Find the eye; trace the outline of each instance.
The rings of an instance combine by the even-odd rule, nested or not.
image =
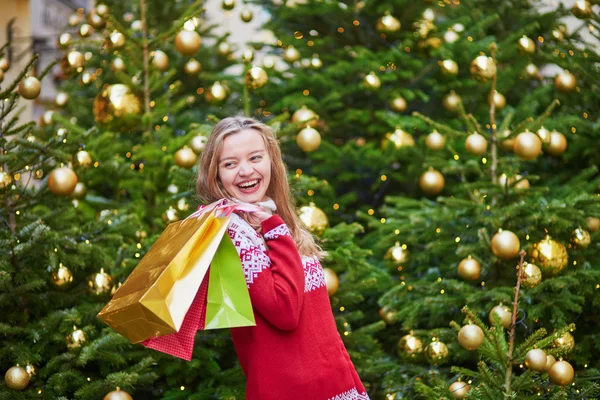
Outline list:
[[[256,155],[250,158],[252,159],[249,160],[253,161],[257,161],[262,159],[262,155]]]
[[[233,162],[226,162],[221,166],[224,168],[230,168],[234,166],[236,164]]]

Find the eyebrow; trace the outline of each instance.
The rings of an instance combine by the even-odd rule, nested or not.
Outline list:
[[[253,155],[259,153],[264,153],[267,151],[264,149],[257,149],[259,150],[255,150],[249,153],[249,155]],[[235,157],[226,157],[228,158],[223,158],[219,160],[219,163],[221,163],[228,160],[233,160],[237,158]]]

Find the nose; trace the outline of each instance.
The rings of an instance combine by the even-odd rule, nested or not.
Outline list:
[[[243,162],[240,164],[239,173],[240,176],[247,176],[251,174],[252,172],[252,168],[248,163],[244,162]]]

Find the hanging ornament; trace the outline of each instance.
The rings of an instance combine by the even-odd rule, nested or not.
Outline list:
[[[300,59],[301,56],[300,53],[294,46],[290,45],[284,51],[283,56],[285,61],[289,63],[292,63]]]
[[[0,84],[4,79],[4,70],[0,69]]]
[[[490,57],[484,55],[480,55],[473,60],[470,66],[470,70],[472,75],[476,78],[485,81],[493,77],[496,73],[496,65],[494,60]]]
[[[392,261],[395,265],[403,264],[407,262],[409,254],[407,250],[407,246],[405,244],[400,246],[400,242],[396,241],[394,245],[388,249],[384,257],[384,259]]]
[[[534,64],[530,63],[525,68],[525,72],[526,76],[530,79],[533,79],[540,80],[541,78],[538,67]]]
[[[470,387],[466,382],[457,381],[457,382],[452,383],[449,388],[450,395],[455,399],[461,399],[465,398],[468,393],[469,393]]]
[[[551,33],[553,38],[557,41],[561,43],[564,39],[564,35],[562,31],[558,29],[553,29]]]
[[[26,364],[25,369],[27,373],[30,377],[30,378],[34,376],[37,372],[35,366],[31,364]]]
[[[89,167],[92,163],[92,158],[88,152],[84,150],[80,150],[82,151],[77,152],[75,158],[77,166],[78,165],[85,168]]]
[[[570,363],[562,360],[560,361],[556,361],[550,368],[548,372],[549,378],[552,383],[560,386],[565,386],[570,385],[574,377],[574,370]]]
[[[309,123],[313,124],[319,117],[315,112],[303,105],[300,109],[297,110],[292,114],[291,121],[292,122],[302,127],[306,127]]]
[[[78,25],[81,20],[81,18],[79,14],[73,14],[69,16],[68,21],[69,26],[75,27],[74,26]]]
[[[437,29],[433,22],[426,19],[421,19],[413,23],[413,27],[415,31],[415,33],[419,35],[422,39],[426,38],[432,30]],[[438,48],[442,41],[438,38],[429,38],[434,40],[439,43],[433,46]],[[425,41],[426,46],[435,43],[429,40]]]
[[[501,133],[500,137],[502,148],[507,151],[511,152],[513,151],[515,139],[513,138],[509,138],[512,133],[510,130],[506,129]]]
[[[182,30],[176,35],[175,42],[175,46],[178,52],[185,56],[191,56],[196,53],[199,49],[201,45],[201,38],[199,34],[195,31],[186,30]]]
[[[235,6],[235,0],[223,0],[221,5],[223,10],[229,11],[233,9]]]
[[[524,263],[524,266],[522,274],[522,278],[521,285],[527,288],[532,288],[536,286],[541,282],[542,278],[542,273],[540,269],[535,264],[529,263]]]
[[[179,166],[183,168],[190,169],[196,164],[197,156],[193,150],[186,146],[176,152],[175,157],[175,163]]]
[[[243,51],[242,56],[242,60],[247,63],[251,63],[254,59],[254,52],[251,48],[247,48],[247,49]]]
[[[396,317],[395,313],[388,308],[388,306],[385,306],[380,309],[379,314],[380,318],[387,324],[392,324],[396,322]]]
[[[535,134],[526,129],[525,132],[520,133],[516,136],[513,149],[514,153],[518,155],[522,160],[532,160],[536,158],[541,154],[542,150],[542,142],[540,138]]]
[[[96,121],[103,124],[106,124],[116,129],[127,129],[137,126],[142,112],[142,106],[139,98],[129,87],[123,84],[114,84],[112,85],[105,85],[102,91],[98,94],[93,103],[93,113]]]
[[[425,142],[426,146],[431,150],[437,151],[443,149],[445,145],[445,137],[434,129],[431,133],[426,136]]]
[[[78,181],[77,175],[73,171],[73,170],[67,167],[60,167],[53,170],[50,174],[48,178],[48,187],[50,191],[54,194],[58,196],[69,196],[73,191]]]
[[[31,76],[27,77],[20,82],[18,87],[18,91],[21,96],[26,99],[33,99],[37,98],[41,91],[41,82],[35,77]]]
[[[96,9],[92,8],[88,14],[87,21],[92,27],[99,30],[104,28],[106,25],[106,21],[102,16],[98,14]]]
[[[534,263],[542,269],[544,273],[557,274],[568,264],[568,254],[566,248],[561,244],[553,239],[548,235],[542,240],[534,244],[535,245],[531,248],[530,255],[533,263]]]
[[[567,353],[573,350],[575,346],[575,341],[573,336],[568,332],[564,332],[563,335],[557,338],[553,341],[553,347],[557,348],[561,350],[561,352]]]
[[[72,283],[73,279],[73,275],[69,268],[60,263],[59,268],[52,272],[50,277],[50,281],[54,286],[58,288],[63,289],[67,288]]]
[[[456,76],[458,73],[458,65],[455,61],[450,59],[445,60],[437,62],[440,66],[442,74],[446,76]]]
[[[91,276],[87,283],[89,292],[96,295],[102,295],[110,293],[112,289],[112,279],[110,275],[106,273],[101,269],[99,273],[96,273]]]
[[[445,43],[451,44],[459,40],[460,36],[453,30],[447,30],[443,35],[443,39]]]
[[[96,6],[96,13],[102,17],[106,18],[107,17],[108,17],[110,11],[109,7],[105,4],[101,3]]]
[[[71,194],[71,196],[77,199],[81,199],[85,197],[87,190],[87,189],[84,183],[80,182],[78,182],[75,187],[75,188]]]
[[[398,112],[403,112],[407,107],[407,103],[405,99],[401,96],[400,96],[393,98],[390,102],[390,106],[393,111]]]
[[[329,296],[333,296],[337,291],[339,287],[339,281],[337,275],[332,269],[328,268],[323,268],[323,272],[324,274],[327,291],[329,295]]]
[[[210,104],[216,105],[222,102],[227,96],[227,88],[219,82],[217,80],[205,93],[205,100]]]
[[[201,63],[196,60],[192,58],[185,64],[184,68],[184,72],[188,75],[197,75],[201,70]]]
[[[566,151],[567,145],[567,141],[565,136],[561,133],[555,130],[550,133],[550,141],[545,151],[552,156],[557,157],[561,155]]]
[[[152,63],[154,67],[158,69],[159,71],[164,72],[169,68],[169,58],[167,54],[160,50],[157,50],[153,52],[153,54]]]
[[[528,369],[539,372],[544,371],[546,364],[547,360],[547,356],[545,352],[541,349],[532,349],[527,352],[525,360],[525,365]]]
[[[372,71],[369,74],[364,77],[363,82],[363,86],[368,90],[376,90],[380,88],[381,84],[379,77]]]
[[[224,57],[229,55],[231,52],[231,47],[229,43],[224,41],[222,42],[220,42],[217,47],[217,52],[219,55]]]
[[[11,174],[0,170],[0,189],[4,189],[9,187],[12,183],[12,178]]]
[[[518,237],[513,232],[506,230],[500,229],[493,237],[491,241],[491,249],[494,255],[502,259],[510,259],[515,257],[519,253],[520,249],[520,242]]]
[[[48,126],[52,124],[53,124],[54,112],[55,111],[50,110],[46,110],[42,115],[40,118],[39,122],[40,126]]]
[[[482,329],[478,326],[473,324],[469,324],[462,327],[459,331],[458,336],[458,340],[461,346],[467,350],[471,351],[476,349],[480,347],[484,340],[484,333]]]
[[[138,32],[142,31],[143,25],[142,21],[140,20],[134,20],[131,24],[131,29]]]
[[[454,112],[459,110],[459,106],[462,100],[461,100],[460,96],[453,91],[451,91],[451,92],[443,97],[442,102],[443,107],[447,110],[450,111]]]
[[[74,325],[74,329],[66,338],[67,347],[70,349],[79,348],[82,344],[86,342],[87,338],[85,332],[80,329],[77,329]]]
[[[442,192],[445,184],[445,180],[443,175],[438,171],[430,167],[429,170],[422,174],[419,181],[419,185],[422,191],[429,195],[436,195]]]
[[[75,50],[71,50],[61,61],[61,67],[64,73],[68,75],[73,71],[81,72],[85,63],[85,59],[84,55],[79,52]]]
[[[517,175],[509,178],[506,174],[502,174],[499,178],[498,183],[501,186],[508,186],[512,187],[516,189],[528,189],[530,186],[528,179],[524,179],[521,175]],[[516,184],[513,182],[517,182]]]
[[[69,101],[70,97],[68,93],[62,91],[58,91],[56,95],[55,100],[54,102],[56,106],[61,107],[62,107],[66,106]]]
[[[189,146],[196,155],[200,155],[205,148],[208,138],[202,135],[198,135],[191,139]]]
[[[255,66],[251,68],[246,72],[245,79],[245,83],[250,89],[255,90],[261,88],[265,86],[268,80],[268,76],[265,70],[260,67]]]
[[[488,104],[491,108],[492,102],[494,105],[496,110],[498,111],[504,108],[506,104],[506,100],[505,96],[501,93],[495,90],[493,93],[488,96]]]
[[[555,357],[551,355],[547,355],[546,359],[546,363],[544,368],[544,372],[548,372],[551,367],[556,361]]]
[[[392,143],[396,150],[405,147],[412,147],[415,143],[413,137],[408,133],[401,129],[402,128],[397,127],[393,133],[386,133],[385,138],[381,142],[381,146],[383,149],[388,148]]]
[[[595,232],[599,230],[600,228],[600,218],[592,217],[588,217],[586,218],[587,230],[591,232]]]
[[[311,152],[316,150],[320,147],[321,139],[319,132],[315,129],[309,126],[305,127],[297,134],[296,141],[299,148],[305,152]]]
[[[241,10],[240,15],[241,20],[246,23],[250,22],[253,18],[253,14],[251,10],[248,8],[246,7]]]
[[[534,52],[536,47],[535,44],[532,39],[524,35],[518,40],[518,47],[521,52],[524,53],[530,54]]]
[[[311,202],[308,206],[302,206],[298,211],[299,217],[303,224],[307,227],[309,231],[317,235],[321,235],[327,227],[329,223],[326,214],[319,208],[315,204]]]
[[[57,42],[58,46],[64,49],[71,45],[72,39],[72,35],[69,33],[63,33],[58,37]]]
[[[398,350],[399,354],[403,355],[407,355],[411,357],[415,357],[415,356],[423,351],[423,342],[417,337],[411,334],[409,334],[404,336],[399,340],[398,345]]]
[[[133,400],[133,398],[127,392],[123,391],[118,387],[117,387],[115,391],[110,392],[105,396],[103,400]]]
[[[579,248],[584,249],[588,247],[591,242],[591,240],[589,232],[585,230],[580,227],[578,227],[573,231],[571,241],[575,246],[577,248]]]
[[[125,64],[122,58],[118,57],[117,57],[111,61],[111,67],[112,71],[116,72],[120,72],[124,71],[125,67]]]
[[[571,10],[574,16],[581,19],[585,19],[589,18],[593,16],[593,10],[590,1],[586,0],[576,0]]]
[[[319,55],[313,55],[313,57],[310,61],[310,64],[313,69],[321,69],[323,65],[323,64],[322,60],[317,56]]]
[[[25,389],[28,385],[30,380],[30,376],[25,369],[17,365],[9,368],[5,374],[5,382],[8,388],[12,390],[21,390]]]
[[[468,152],[475,155],[480,156],[484,155],[486,152],[488,143],[484,136],[476,132],[468,136],[465,142],[465,147]]]
[[[434,341],[427,346],[425,350],[425,355],[427,360],[434,365],[438,365],[444,363],[448,356],[448,349],[446,345],[442,342],[438,341]]]
[[[458,273],[461,278],[465,280],[472,281],[476,280],[480,277],[481,271],[481,266],[478,260],[472,258],[469,255],[468,258],[462,259],[458,266]]]
[[[401,24],[399,20],[393,16],[387,13],[377,20],[376,28],[379,32],[388,33],[392,33],[396,32],[401,29]]]
[[[89,37],[94,31],[93,27],[90,25],[86,23],[85,23],[81,25],[79,29],[79,35],[82,37]]]
[[[0,69],[4,71],[7,71],[9,68],[9,64],[10,66],[8,59],[4,57],[0,58]]]
[[[84,71],[80,78],[81,83],[85,85],[88,85],[96,81],[97,77],[95,70],[88,70]]]
[[[575,75],[571,74],[567,69],[562,72],[557,74],[555,78],[555,84],[558,91],[565,92],[571,92],[575,90],[577,86],[577,79]]]
[[[492,317],[494,314],[498,317],[495,319],[499,319],[502,326],[507,329],[511,326],[512,320],[512,313],[510,309],[506,306],[500,304],[494,307],[493,307],[489,314],[489,320],[491,324],[494,324]]]
[[[542,145],[543,149],[546,149],[550,143],[551,139],[551,132],[543,126],[541,126],[536,133],[542,142]]]
[[[178,221],[181,219],[179,215],[179,213],[177,209],[172,206],[170,206],[162,215],[162,220],[167,223],[170,223]]]

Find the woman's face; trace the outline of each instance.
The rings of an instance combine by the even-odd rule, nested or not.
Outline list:
[[[271,162],[262,137],[258,131],[251,129],[246,129],[237,133],[228,135],[224,140],[222,150],[218,162],[218,176],[226,192],[232,197],[244,202],[253,203],[265,200],[271,177]]]

